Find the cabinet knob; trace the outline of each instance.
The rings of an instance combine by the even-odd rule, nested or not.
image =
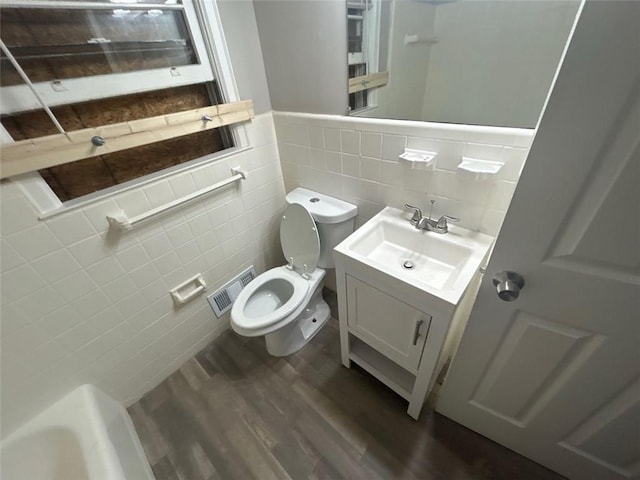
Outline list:
[[[421,319],[416,322],[414,330],[413,341],[413,346],[417,345],[418,338],[420,337],[420,329],[423,323],[424,323],[424,319]]]

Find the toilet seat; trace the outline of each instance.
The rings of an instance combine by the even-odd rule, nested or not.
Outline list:
[[[283,253],[286,259],[289,264],[289,268],[293,269],[303,274],[311,274],[317,266],[320,255],[320,242],[317,227],[313,218],[308,210],[300,204],[296,203],[292,203],[286,209],[282,217],[280,225],[280,241]]]
[[[249,283],[240,293],[234,302],[231,312],[231,324],[234,331],[245,336],[261,336],[276,330],[293,318],[304,308],[308,296],[313,290],[316,283],[324,277],[323,269],[317,269],[309,280],[285,266],[281,266],[268,270]],[[291,286],[291,294],[283,304],[273,310],[263,313],[258,312],[254,314],[250,312],[252,297],[255,301],[256,293],[265,287],[269,288],[268,283],[274,281],[285,282]]]

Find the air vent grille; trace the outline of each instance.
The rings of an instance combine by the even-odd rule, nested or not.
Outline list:
[[[240,280],[243,287],[244,287],[250,283],[255,277],[254,272],[250,270],[241,276]]]
[[[248,285],[256,276],[255,267],[251,266],[242,272],[222,287],[207,297],[208,302],[218,318],[220,317],[232,308],[233,303],[242,289]]]
[[[224,310],[232,304],[232,302],[226,290],[223,290],[222,292],[217,295],[214,296],[214,300],[219,310]]]

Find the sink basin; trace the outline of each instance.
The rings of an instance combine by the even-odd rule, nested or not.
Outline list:
[[[490,236],[453,225],[449,225],[449,233],[441,234],[416,229],[409,221],[411,214],[388,206],[337,246],[335,250],[337,259],[346,258],[360,262],[373,268],[381,274],[388,275],[437,297],[453,305],[457,305],[466,288],[485,257],[493,240]]]

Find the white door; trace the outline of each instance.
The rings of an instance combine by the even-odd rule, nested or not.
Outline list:
[[[582,12],[535,137],[533,145],[484,278],[481,289],[439,399],[437,410],[450,418],[572,479],[609,479],[640,478],[640,2],[614,1],[587,1]],[[491,278],[499,271],[519,272],[526,282],[516,301],[500,301]]]

